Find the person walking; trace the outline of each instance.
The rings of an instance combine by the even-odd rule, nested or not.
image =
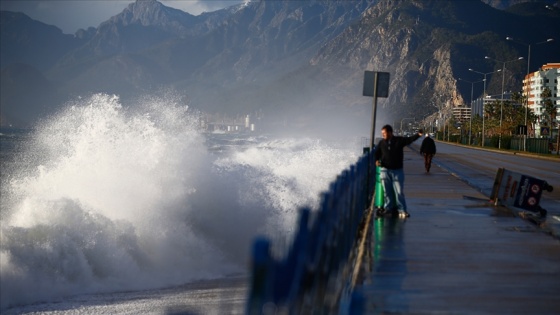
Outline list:
[[[405,146],[409,145],[422,136],[422,130],[412,136],[408,137],[394,136],[392,125],[384,125],[381,130],[382,137],[375,149],[375,156],[376,165],[380,167],[380,177],[383,188],[385,192],[384,201],[384,209],[391,211],[398,211],[400,217],[411,217],[407,210],[404,192],[404,173],[403,169],[404,163],[404,154],[403,150]]]
[[[422,142],[420,149],[420,153],[424,156],[424,160],[426,172],[429,173],[431,166],[433,156],[436,154],[436,148],[435,141],[427,133],[425,138]]]

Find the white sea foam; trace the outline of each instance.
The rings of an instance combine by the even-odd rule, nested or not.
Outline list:
[[[294,227],[298,206],[317,206],[320,192],[325,190],[338,173],[356,160],[357,155],[312,139],[267,140],[263,138],[251,138],[242,145],[221,154],[207,150],[207,141],[197,129],[197,116],[173,96],[147,97],[130,107],[124,107],[117,96],[99,94],[73,102],[64,112],[47,120],[37,128],[28,147],[19,158],[20,168],[11,171],[7,196],[3,196],[0,249],[0,308],[74,294],[144,289],[176,285],[199,279],[218,278],[236,272],[246,272],[250,244],[255,235],[289,233]]]
[[[254,199],[265,200],[269,208],[273,210],[271,215],[275,216],[275,220],[269,220],[270,228],[282,231],[290,230],[295,227],[297,215],[294,210],[304,205],[313,208],[317,208],[320,200],[320,193],[327,190],[330,182],[335,179],[338,173],[357,159],[356,154],[350,154],[345,150],[335,148],[315,139],[304,138],[302,139],[285,139],[266,142],[235,153],[216,162],[217,166],[229,170],[233,168],[246,169],[245,177],[250,179],[248,187],[243,190],[242,199],[249,201]]]

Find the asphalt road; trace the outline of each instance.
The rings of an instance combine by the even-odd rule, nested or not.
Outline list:
[[[550,217],[560,221],[560,159],[535,157],[521,154],[505,153],[457,145],[436,141],[437,153],[434,158],[433,163],[437,164],[489,197],[492,191],[492,187],[498,170],[500,168],[524,174],[547,181],[549,185],[553,186],[553,192],[543,192],[540,203],[541,207],[547,210]],[[413,149],[418,150],[421,143],[420,139],[412,145]]]

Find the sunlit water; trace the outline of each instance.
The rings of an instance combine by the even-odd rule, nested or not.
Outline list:
[[[226,298],[231,287],[239,288],[248,273],[250,244],[256,235],[289,236],[294,228],[298,208],[304,206],[317,207],[320,194],[341,171],[357,160],[360,151],[355,144],[340,145],[309,138],[279,138],[252,133],[243,135],[207,135],[198,129],[198,115],[172,97],[147,97],[133,106],[123,107],[118,97],[99,94],[68,105],[65,111],[44,121],[32,131],[2,131],[2,161],[0,267],[0,311],[13,313],[38,312],[49,310],[68,311],[75,313],[159,313],[172,310],[174,295],[190,292],[193,304],[201,303],[200,286],[208,288],[215,305]],[[151,296],[147,307],[136,296]],[[98,306],[112,303],[119,307],[104,310]],[[133,292],[120,299],[122,292]],[[243,303],[235,301],[236,308]]]

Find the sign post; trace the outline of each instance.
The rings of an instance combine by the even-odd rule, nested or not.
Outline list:
[[[541,136],[548,136],[546,137],[550,136],[550,128],[548,127],[542,127],[540,128]]]
[[[390,74],[387,72],[383,72],[365,71],[364,77],[363,92],[363,96],[373,96],[372,113],[372,126],[371,131],[370,150],[373,150],[375,138],[377,99],[379,97],[387,98],[389,89]]]

